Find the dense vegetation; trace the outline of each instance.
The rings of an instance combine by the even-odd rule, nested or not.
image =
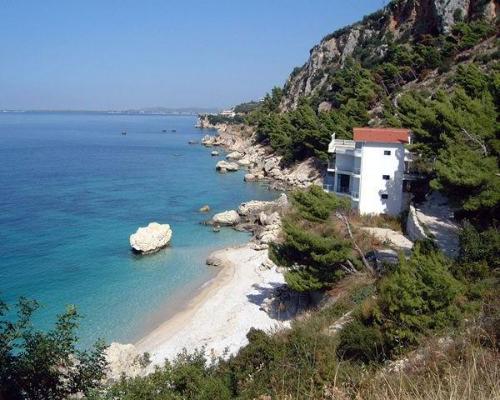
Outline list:
[[[78,393],[90,394],[92,390],[101,386],[101,381],[105,374],[106,361],[103,352],[105,345],[99,341],[91,351],[82,351],[77,348],[77,337],[75,333],[79,316],[74,307],[69,307],[65,313],[59,316],[54,328],[47,332],[36,331],[32,326],[31,317],[40,305],[36,302],[21,298],[17,307],[17,317],[13,320],[7,317],[8,308],[6,304],[0,301],[0,399],[13,400],[33,399],[38,400],[60,400],[67,399],[69,395]]]
[[[381,398],[407,399],[418,398],[460,398],[481,399],[494,398],[500,394],[499,377],[498,328],[500,324],[500,309],[498,301],[498,269],[500,235],[494,227],[481,231],[466,221],[460,237],[460,252],[457,260],[447,259],[431,241],[417,243],[409,259],[402,255],[398,264],[386,266],[376,273],[364,267],[359,255],[352,248],[360,248],[362,255],[374,245],[359,228],[367,223],[351,212],[344,201],[324,192],[319,187],[311,187],[308,191],[292,193],[292,208],[287,216],[288,223],[296,226],[292,233],[285,228],[281,244],[276,246],[278,261],[290,271],[285,275],[289,285],[304,292],[322,289],[328,299],[319,309],[292,322],[291,329],[268,333],[252,329],[247,336],[250,343],[228,359],[207,359],[203,349],[190,353],[183,353],[145,377],[125,378],[108,387],[100,382],[106,367],[101,343],[91,352],[76,350],[74,333],[76,313],[72,308],[59,319],[55,329],[47,333],[34,332],[28,323],[36,304],[22,300],[18,322],[2,321],[0,325],[1,364],[0,377],[3,398],[61,399],[78,392],[93,400],[227,399],[286,398],[294,399]],[[407,355],[411,367],[402,374],[385,368],[387,361]],[[416,359],[411,350],[425,348],[424,356]],[[355,268],[345,269],[348,259]],[[435,389],[440,396],[428,397]],[[302,273],[296,274],[298,264],[302,266]],[[434,336],[447,339],[440,342]]]
[[[500,67],[497,52],[467,58],[470,62],[453,67],[462,52],[468,50],[494,34],[495,30],[492,24],[479,20],[464,22],[456,15],[458,21],[448,35],[422,35],[412,40],[396,42],[388,35],[359,47],[342,66],[334,63],[330,70],[322,70],[313,79],[324,80],[324,84],[309,97],[301,99],[295,109],[285,112],[281,111],[281,103],[289,88],[275,88],[264,99],[261,105],[245,119],[257,129],[257,140],[268,143],[277,152],[283,156],[283,162],[287,164],[313,156],[323,160],[327,160],[327,147],[333,131],[340,138],[351,138],[353,126],[376,125],[410,128],[414,134],[412,149],[418,156],[415,167],[431,179],[433,188],[446,192],[462,210],[462,217],[487,221],[499,214],[500,186],[498,159],[500,148],[498,120],[500,99]],[[432,78],[431,70],[437,70],[438,75],[447,72],[445,82],[440,84],[441,89],[430,91],[424,88],[413,90],[406,86],[410,82],[418,88],[420,83]],[[375,57],[373,47],[386,42],[387,50],[383,55]]]

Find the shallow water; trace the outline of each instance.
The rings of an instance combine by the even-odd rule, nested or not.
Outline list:
[[[221,175],[216,173],[214,167],[217,158],[210,157],[210,151],[199,145],[188,145],[188,139],[200,140],[206,132],[194,129],[195,117],[109,115],[101,114],[3,113],[0,118],[0,298],[12,304],[20,296],[34,298],[44,305],[35,318],[36,325],[47,329],[67,304],[76,304],[83,315],[80,331],[83,346],[100,337],[108,341],[135,341],[163,314],[159,309],[169,313],[194,294],[197,288],[213,276],[214,271],[205,266],[204,261],[211,250],[246,241],[249,235],[228,229],[215,233],[199,223],[209,217],[196,211],[204,204],[209,204],[214,212],[235,208],[240,202],[252,199],[271,199],[277,195],[258,184],[244,184],[243,172]],[[152,221],[169,223],[174,231],[171,247],[149,256],[136,256],[130,252],[128,240],[130,233]]]

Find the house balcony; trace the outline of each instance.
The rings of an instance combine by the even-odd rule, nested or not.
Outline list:
[[[337,191],[333,190],[335,189],[333,184],[323,184],[323,189],[327,192],[335,194],[341,196],[349,197],[354,201],[359,201],[359,193],[355,191],[352,191],[345,187],[337,188]]]
[[[358,167],[342,165],[338,169],[335,162],[334,161],[330,161],[327,168],[329,172],[335,172],[340,174],[344,174],[358,176],[360,175],[360,168]]]

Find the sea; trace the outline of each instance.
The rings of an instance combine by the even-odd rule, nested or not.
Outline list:
[[[198,144],[187,144],[191,140],[198,141],[209,132],[194,128],[196,116],[136,115],[85,113],[0,113],[0,300],[12,306],[5,318],[15,319],[15,304],[21,296],[36,300],[42,305],[33,317],[34,327],[43,330],[52,329],[57,316],[69,305],[75,305],[82,317],[78,331],[81,347],[88,347],[98,339],[126,343],[136,341],[186,304],[216,273],[216,268],[205,266],[205,258],[213,250],[246,242],[250,235],[227,228],[217,233],[203,223],[213,213],[235,208],[242,202],[253,199],[270,200],[279,195],[261,184],[243,182],[243,172],[220,174],[214,170],[218,157],[211,157],[210,150]],[[151,255],[139,256],[130,251],[129,236],[139,228],[153,221],[170,224],[173,231],[171,246]],[[213,210],[207,215],[198,211],[205,203]]]

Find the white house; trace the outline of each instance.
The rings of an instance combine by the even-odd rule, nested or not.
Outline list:
[[[377,128],[353,128],[353,140],[336,139],[334,133],[328,149],[330,157],[324,186],[326,191],[351,198],[353,208],[357,208],[361,214],[379,214],[398,215],[403,209],[405,199],[404,190],[406,186],[405,176],[410,160],[410,153],[403,147],[411,141],[409,129]]]

